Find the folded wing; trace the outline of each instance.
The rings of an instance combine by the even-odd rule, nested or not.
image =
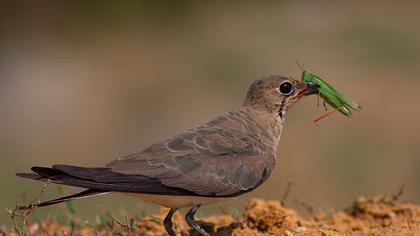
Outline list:
[[[250,125],[241,113],[229,113],[199,127],[185,132],[165,141],[153,145],[142,152],[130,155],[111,162],[106,166],[116,172],[131,175],[143,175],[158,180],[166,186],[180,188],[200,195],[211,196],[228,196],[237,195],[254,189],[268,178],[274,165],[274,154],[271,149],[267,148],[260,139],[248,130]]]

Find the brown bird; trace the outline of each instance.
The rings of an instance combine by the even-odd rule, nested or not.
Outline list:
[[[32,167],[33,173],[17,173],[20,177],[85,188],[86,190],[77,194],[39,203],[37,207],[45,206],[72,200],[114,192],[125,194],[170,208],[169,212],[164,221],[165,228],[170,236],[175,235],[172,225],[172,216],[178,208],[191,207],[185,217],[187,224],[204,236],[210,236],[195,220],[194,215],[201,205],[215,202],[252,191],[268,179],[275,165],[277,148],[283,127],[286,111],[304,96],[316,93],[319,86],[315,83],[308,83],[277,75],[273,75],[256,79],[249,88],[243,106],[237,109],[225,113],[208,122],[163,141],[154,144],[140,152],[125,156],[117,159],[100,168],[91,168],[66,165],[54,165],[50,168],[46,167]]]

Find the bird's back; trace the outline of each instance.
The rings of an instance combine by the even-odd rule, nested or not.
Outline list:
[[[212,120],[195,128],[181,133],[167,140],[153,144],[142,152],[132,154],[109,163],[107,167],[118,173],[133,175],[144,175],[158,180],[167,186],[181,188],[205,196],[226,196],[237,195],[254,189],[268,178],[274,166],[277,147],[282,128],[281,119],[266,112],[257,110],[248,107],[244,107],[223,114]]]

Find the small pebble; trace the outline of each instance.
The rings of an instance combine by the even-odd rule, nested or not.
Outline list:
[[[292,236],[293,235],[290,231],[286,230],[283,235],[286,236]]]
[[[300,233],[306,231],[306,227],[300,226],[302,227],[298,227],[293,230],[297,233]]]

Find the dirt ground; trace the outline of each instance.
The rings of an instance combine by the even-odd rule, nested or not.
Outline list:
[[[369,198],[359,197],[350,209],[329,214],[317,213],[310,217],[304,218],[298,214],[295,210],[284,207],[279,201],[267,201],[254,198],[249,200],[242,216],[238,221],[229,215],[220,215],[203,218],[199,221],[206,230],[214,235],[224,236],[231,235],[240,236],[263,235],[306,236],[371,235],[420,235],[420,206],[406,203],[397,203],[390,197],[382,195],[377,195]],[[89,226],[78,227],[72,231],[69,226],[62,226],[51,221],[29,224],[26,228],[26,235],[62,235],[80,235],[84,236],[93,235],[146,235],[155,236],[166,235],[161,222],[168,210],[162,208],[156,215],[146,216],[139,220],[127,220],[126,223],[114,221],[109,221],[101,227]],[[196,231],[191,233],[181,214],[177,213],[174,217],[175,230],[180,235],[198,235]],[[0,235],[17,235],[16,233],[3,231]]]

